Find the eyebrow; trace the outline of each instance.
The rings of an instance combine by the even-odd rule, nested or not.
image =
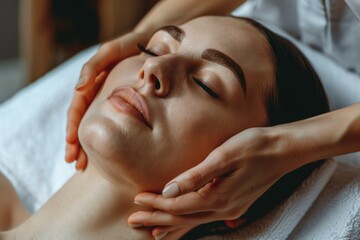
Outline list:
[[[213,49],[207,49],[202,53],[201,57],[206,60],[219,64],[228,68],[236,75],[243,90],[245,95],[246,95],[246,83],[244,73],[242,69],[239,64],[238,64],[231,58],[225,54],[217,50]],[[174,25],[168,25],[162,27],[155,31],[155,32],[160,31],[164,31],[168,33],[170,35],[177,41],[181,43],[185,36],[185,34],[184,30]]]
[[[201,57],[206,60],[219,64],[228,68],[236,75],[243,90],[246,95],[246,83],[244,74],[242,68],[231,58],[225,54],[217,50],[213,49],[207,49],[202,53]]]
[[[160,31],[164,31],[171,35],[173,38],[179,42],[183,42],[182,41],[185,36],[185,34],[184,30],[176,26],[172,25],[166,25],[168,26],[164,26],[155,31],[155,32]]]

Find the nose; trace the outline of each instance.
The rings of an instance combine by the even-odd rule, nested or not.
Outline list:
[[[144,83],[141,85],[146,85],[150,90],[155,95],[159,97],[166,97],[170,92],[172,88],[175,83],[175,78],[178,77],[179,71],[179,58],[173,54],[163,55],[165,56],[151,57],[146,59],[139,73],[139,79]]]

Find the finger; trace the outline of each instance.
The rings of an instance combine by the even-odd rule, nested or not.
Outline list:
[[[87,162],[87,157],[84,151],[81,149],[79,153],[79,156],[76,163],[76,170],[81,171],[79,170],[84,170],[86,166]]]
[[[108,71],[103,71],[96,79],[95,85],[90,89],[86,92],[80,92],[76,91],[73,98],[68,111],[67,119],[66,140],[69,143],[73,143],[78,140],[78,135],[77,133],[81,120],[89,106],[93,100],[106,79],[108,75]]]
[[[66,137],[66,141],[69,143],[73,143],[77,141],[78,139],[77,131],[80,124],[80,122],[88,107],[89,103],[87,102],[87,98],[81,93],[75,92],[72,101],[68,110],[67,119]]]
[[[84,95],[78,93],[85,88],[92,90],[98,81],[97,76],[104,71],[109,71],[114,64],[127,57],[139,52],[135,43],[142,42],[148,38],[144,35],[139,33],[130,33],[122,37],[109,42],[100,47],[98,51],[83,67],[80,74],[80,79],[76,87],[77,90],[69,109],[68,114],[67,140],[69,143],[77,141],[77,129],[81,119],[88,107],[83,108],[82,105],[88,106],[88,105],[93,99],[97,91],[92,91],[92,95],[86,90]]]
[[[88,92],[89,96],[86,98],[85,93],[81,93],[75,92],[75,94],[71,105],[68,111],[67,136],[66,140],[67,142],[65,160],[70,163],[77,159],[78,159],[76,166],[77,169],[85,169],[87,162],[86,154],[83,154],[79,161],[79,157],[80,145],[78,139],[78,129],[80,125],[81,120],[91,102],[96,95],[103,83],[103,81],[107,78],[108,72],[102,72],[98,77],[96,83],[93,88]]]
[[[217,188],[218,184],[214,182],[208,184],[198,191],[196,192],[192,192],[181,195],[175,198],[165,198],[161,195],[159,195],[152,193],[142,193],[138,194],[135,198],[135,203],[145,206],[164,211],[176,215],[190,214],[215,210],[218,206],[214,203],[217,199],[214,188]]]
[[[152,230],[152,235],[155,239],[156,240],[169,240],[178,239],[180,235],[181,236],[188,232],[193,228],[196,226],[177,228],[179,227],[175,227],[159,226],[161,227],[157,227]]]
[[[173,197],[193,191],[195,191],[211,181],[215,178],[231,172],[235,167],[231,160],[229,162],[225,152],[218,148],[213,151],[206,159],[196,166],[192,168],[181,174],[167,184],[162,193],[164,197],[169,198]]]
[[[96,95],[97,91],[94,90],[94,85],[96,85],[101,78],[95,78],[104,71],[109,71],[114,64],[121,60],[138,52],[139,52],[135,43],[143,41],[145,37],[141,34],[131,33],[107,43],[100,47],[98,51],[83,67],[80,74],[80,79],[76,87],[77,90],[70,106],[68,113],[67,141],[70,143],[77,141],[77,130],[82,117],[86,111],[87,107]],[[100,83],[97,88],[101,87]]]
[[[96,54],[86,63],[84,65],[81,71],[79,83],[77,85],[76,89],[80,89],[87,85],[92,83],[96,76],[106,69],[110,68],[118,62],[130,56],[135,54],[139,51],[136,46],[137,43],[146,40],[142,34],[132,32],[119,38],[113,40],[106,43],[101,46]]]
[[[138,204],[149,207],[168,212],[175,215],[191,214],[195,213],[211,211],[217,212],[220,220],[220,215],[228,219],[234,219],[240,216],[249,206],[250,200],[257,196],[256,192],[251,195],[249,201],[248,191],[249,191],[247,186],[239,186],[237,182],[236,183],[237,178],[234,179],[235,175],[231,174],[225,177],[215,178],[212,182],[207,184],[196,192],[192,192],[181,195],[175,198],[165,198],[161,195],[150,193],[140,193],[136,195],[134,201]],[[230,199],[235,199],[237,202],[234,209],[234,204]],[[238,197],[243,195],[241,194],[245,194],[245,197]],[[239,170],[239,175],[243,171]],[[233,190],[237,188],[237,192]]]
[[[77,142],[72,144],[66,143],[66,151],[65,158],[66,162],[70,163],[76,160],[78,156],[79,152],[79,147]]]
[[[196,225],[208,222],[213,221],[214,213],[212,212],[205,212],[193,214],[177,216],[178,215],[173,215],[169,213],[161,211],[139,211],[129,216],[128,221],[129,225],[138,225],[150,227],[151,226],[167,226],[170,231],[186,226],[192,225]]]
[[[121,50],[121,44],[118,39],[111,41],[104,44],[99,48],[95,55],[91,58],[84,64],[80,73],[80,77],[78,82],[75,89],[79,90],[86,86],[91,85],[94,83],[96,76],[100,74],[101,72],[122,59]]]
[[[110,71],[111,70],[105,70],[101,72],[95,79],[95,84],[94,84],[97,89],[99,89],[99,86],[100,88],[106,79]],[[95,91],[96,93],[98,92],[96,91]]]

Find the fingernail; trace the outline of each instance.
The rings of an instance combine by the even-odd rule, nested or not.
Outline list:
[[[129,226],[133,228],[137,228],[143,226],[141,224],[131,223],[129,223]]]
[[[155,236],[155,240],[160,240],[164,238],[167,234],[167,232],[163,232],[163,233],[158,234],[160,235]]]
[[[141,206],[145,206],[145,205],[137,201],[134,201],[134,204]]]
[[[176,197],[180,192],[180,191],[179,187],[177,183],[171,183],[170,185],[165,188],[162,192],[163,197],[167,198]]]
[[[78,90],[84,86],[86,81],[86,77],[84,76],[80,77],[80,78],[78,82],[75,87],[76,90]]]

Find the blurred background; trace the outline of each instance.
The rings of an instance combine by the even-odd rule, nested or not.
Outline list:
[[[35,81],[40,77],[78,52],[92,45],[109,40],[132,29],[142,17],[157,1],[152,0],[31,0],[0,0],[0,104],[22,88]]]

